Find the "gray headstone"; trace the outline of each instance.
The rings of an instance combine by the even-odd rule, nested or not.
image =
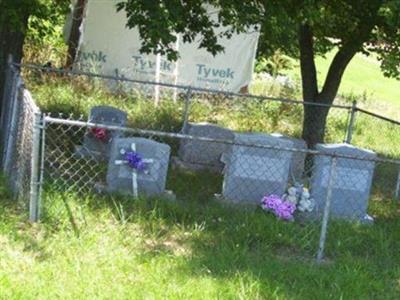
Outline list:
[[[362,220],[367,214],[368,203],[369,199],[375,165],[374,161],[368,161],[356,159],[342,158],[338,157],[333,185],[332,194],[330,215],[333,217],[344,218],[352,220]],[[316,206],[312,214],[318,217],[322,216],[327,196],[328,186],[332,163],[332,157],[328,156],[316,155],[314,162],[313,176],[311,182],[311,196],[315,199]],[[354,147],[354,146],[346,144],[320,144],[315,147],[320,152],[325,153],[343,155],[359,158],[372,159],[376,158],[376,154],[371,151]]]
[[[304,174],[306,155],[306,153],[302,152],[293,152],[292,154],[292,158],[290,168],[290,180],[293,184],[297,182],[301,182],[301,180]],[[278,133],[275,133],[271,135],[273,136],[284,139],[285,140],[291,141],[293,144],[293,148],[303,150],[307,150],[307,146],[306,142],[302,139],[295,138],[284,136]]]
[[[117,130],[107,130],[107,140],[102,140],[98,139],[93,133],[90,127],[85,135],[83,145],[77,149],[78,153],[83,156],[93,156],[99,159],[108,159],[113,139],[117,138],[121,136],[121,132]],[[91,109],[89,117],[89,122],[107,125],[121,126],[122,127],[126,126],[127,118],[127,114],[121,110],[108,106],[96,106]]]
[[[185,163],[192,164],[194,168],[209,169],[218,171],[222,171],[224,166],[221,160],[221,156],[230,150],[231,145],[222,143],[193,140],[182,140],[179,151],[179,159]],[[234,133],[230,130],[213,124],[205,123],[188,123],[186,130],[186,134],[198,137],[204,137],[216,139],[220,139],[233,141],[234,137]]]
[[[230,153],[225,158],[226,165],[224,173],[223,196],[228,201],[245,204],[259,204],[263,196],[271,194],[283,195],[287,189],[290,165],[292,157],[292,152],[280,150],[249,146],[252,144],[265,145],[277,147],[284,147],[293,148],[293,142],[269,135],[261,134],[235,134],[235,135],[234,143],[243,143],[247,145],[233,145]]]
[[[112,145],[106,180],[107,185],[106,190],[109,192],[116,192],[124,194],[134,195],[132,173],[136,172],[138,195],[153,196],[163,194],[165,191],[166,180],[170,154],[170,146],[166,144],[160,143],[149,139],[141,138],[116,138]],[[145,171],[137,171],[126,164],[118,164],[115,162],[124,160],[124,156],[121,154],[121,150],[132,151],[132,144],[134,144],[135,152],[141,156],[144,160],[152,160],[144,165],[146,165]]]

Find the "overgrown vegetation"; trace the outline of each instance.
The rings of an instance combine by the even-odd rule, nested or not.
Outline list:
[[[175,103],[170,96],[164,99],[159,107],[155,108],[152,99],[139,90],[145,86],[137,86],[131,91],[127,93],[114,94],[104,88],[104,82],[94,79],[66,77],[58,77],[51,74],[26,74],[28,81],[28,87],[32,90],[35,99],[45,112],[49,112],[88,116],[89,109],[96,105],[110,105],[122,109],[128,113],[129,126],[175,132],[181,131],[183,119],[183,91]],[[270,133],[277,132],[295,137],[301,137],[303,117],[303,106],[299,104],[294,104],[275,101],[263,101],[248,97],[232,98],[221,95],[194,95],[189,120],[195,122],[209,122],[219,124],[225,127],[240,131],[249,131]],[[373,150],[383,156],[400,157],[399,127],[358,113],[353,138],[356,145]],[[344,141],[348,124],[349,115],[347,110],[332,107],[328,119],[326,137],[326,143],[340,143]],[[265,82],[256,87],[260,95],[264,92],[277,97],[293,98],[299,93],[297,88],[287,87],[272,83]]]

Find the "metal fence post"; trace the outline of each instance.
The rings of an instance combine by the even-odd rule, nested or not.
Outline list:
[[[395,199],[400,199],[400,165],[399,167],[398,175],[397,177],[397,181],[395,193]]]
[[[335,181],[336,173],[337,158],[335,157],[336,156],[332,157],[332,162],[330,170],[329,179],[328,183],[326,200],[325,204],[323,217],[320,236],[319,245],[317,256],[317,263],[321,263],[324,255],[325,245],[327,233],[329,216],[330,212],[330,208],[332,197],[332,192],[334,185]]]
[[[189,118],[190,102],[192,95],[192,91],[191,87],[189,87],[185,95],[185,99],[183,117],[183,122],[182,133],[187,133],[188,120]]]
[[[40,204],[41,204],[42,194],[44,175],[45,152],[46,140],[46,115],[42,114],[42,120],[41,133],[42,131],[41,138],[40,158],[39,181],[38,195],[39,203]],[[39,204],[39,213],[41,209]]]
[[[32,138],[32,146],[31,169],[31,189],[30,193],[29,216],[29,220],[32,222],[37,222],[40,217],[40,205],[39,190],[40,186],[39,177],[39,169],[40,149],[41,143],[40,145],[41,127],[42,129],[41,122],[41,113],[36,113],[34,117],[33,133]]]
[[[345,143],[350,144],[351,144],[355,121],[356,114],[357,110],[357,101],[353,101],[350,113],[350,118],[347,130],[346,136]]]

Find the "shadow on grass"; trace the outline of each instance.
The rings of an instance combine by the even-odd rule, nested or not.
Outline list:
[[[400,240],[398,234],[400,230],[399,204],[391,201],[372,201],[371,208],[376,214],[376,224],[369,226],[336,221],[330,221],[326,250],[327,259],[323,265],[316,265],[315,260],[321,224],[315,223],[283,222],[259,209],[251,210],[221,205],[211,198],[221,188],[221,177],[206,172],[198,174],[176,172],[169,177],[169,187],[173,188],[180,200],[173,202],[163,199],[133,199],[125,196],[103,196],[93,195],[86,198],[74,196],[69,197],[70,209],[78,227],[85,228],[84,215],[93,215],[97,217],[110,217],[121,226],[120,231],[130,224],[139,224],[146,240],[151,241],[144,244],[140,256],[141,261],[148,263],[161,256],[180,258],[174,272],[180,272],[192,278],[208,276],[221,279],[258,281],[261,294],[269,295],[271,288],[288,298],[320,299],[331,298],[336,299],[338,295],[349,298],[377,298],[394,299],[398,292],[396,281],[400,274],[398,266],[400,262]],[[64,206],[59,203],[58,212],[50,210],[43,221],[53,228],[70,227],[67,214],[59,212]],[[179,257],[174,248],[183,246],[187,249],[183,257]],[[55,193],[48,196],[57,204],[60,196]]]

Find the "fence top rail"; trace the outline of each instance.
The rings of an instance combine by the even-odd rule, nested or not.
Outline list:
[[[44,114],[43,119],[44,123],[49,123],[92,128],[92,127],[108,129],[109,130],[115,130],[137,134],[162,137],[185,139],[208,142],[214,142],[224,144],[261,148],[272,150],[276,150],[309,154],[314,155],[324,156],[365,161],[396,164],[400,166],[400,160],[379,157],[373,158],[368,158],[357,156],[346,155],[334,153],[324,153],[320,151],[309,149],[302,149],[267,145],[263,144],[238,142],[225,139],[219,139],[195,136],[181,133],[174,133],[143,129],[124,127],[112,125],[107,125],[99,123],[95,123],[87,121],[57,118]]]
[[[11,65],[20,68],[35,70],[40,70],[44,72],[67,75],[78,76],[82,76],[105,79],[109,80],[122,81],[146,85],[150,85],[188,90],[194,92],[216,94],[223,94],[227,96],[243,98],[249,98],[254,100],[271,101],[275,101],[285,103],[290,103],[300,105],[305,105],[323,107],[327,107],[351,110],[354,106],[348,105],[330,104],[305,101],[283,98],[272,97],[249,94],[237,93],[221,90],[203,88],[186,85],[172,84],[163,82],[139,80],[125,77],[120,77],[83,71],[62,69],[53,68],[32,64],[22,64],[14,63]]]
[[[395,120],[372,112],[360,108],[356,108],[356,110],[365,114],[372,116],[376,118],[378,118],[391,123],[396,125],[400,125],[400,121]]]

